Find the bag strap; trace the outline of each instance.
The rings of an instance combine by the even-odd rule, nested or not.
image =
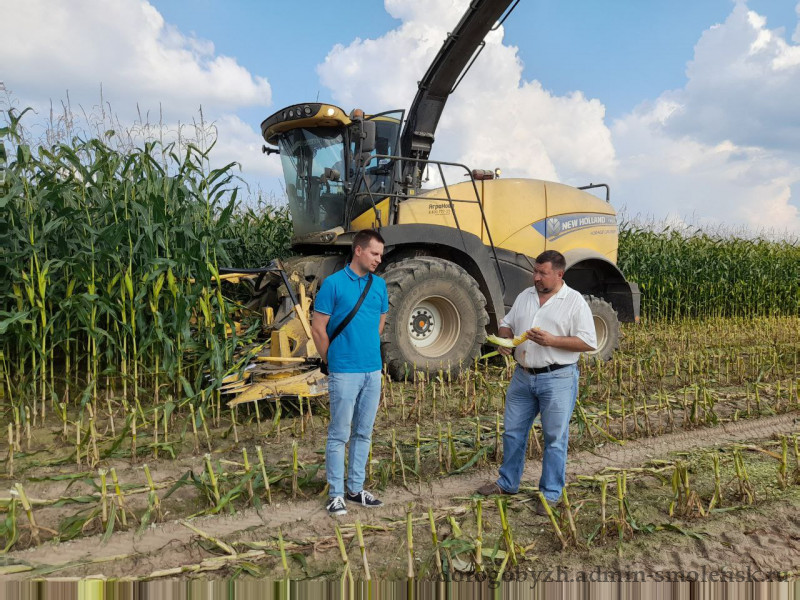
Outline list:
[[[357,313],[371,287],[373,278],[372,274],[370,273],[367,283],[356,304],[342,322],[340,322],[332,334],[329,338],[329,345],[340,334],[351,321]]]

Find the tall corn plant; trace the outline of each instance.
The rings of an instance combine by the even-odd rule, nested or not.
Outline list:
[[[174,145],[148,141],[142,148],[121,152],[110,147],[111,130],[101,139],[83,139],[32,149],[19,134],[21,114],[11,110],[7,114],[7,126],[0,129],[0,138],[9,154],[0,203],[0,281],[0,348],[4,357],[3,412],[41,414],[61,401],[82,406],[105,397],[141,409],[143,399],[159,402],[207,401],[230,366],[233,349],[241,342],[230,322],[231,307],[212,280],[220,265],[229,263],[222,240],[235,207],[237,191],[232,182],[231,164],[219,169],[208,168],[208,152],[190,145],[179,154]]]
[[[668,228],[658,231],[626,224],[621,227],[618,264],[627,278],[638,283],[642,294],[642,313],[651,318],[666,319],[693,317],[745,317],[800,314],[800,246],[796,240],[772,241],[761,238],[752,239],[698,231],[690,236]]]
[[[276,207],[274,201],[269,202],[259,195],[255,206],[239,206],[232,215],[224,232],[224,245],[232,267],[249,268],[257,268],[263,266],[273,258],[282,258],[288,255],[292,233],[292,225],[288,207]]]

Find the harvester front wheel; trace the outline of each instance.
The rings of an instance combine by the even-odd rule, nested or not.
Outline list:
[[[381,343],[383,357],[393,378],[401,379],[417,370],[434,375],[439,371],[457,373],[460,367],[471,364],[479,355],[484,338],[488,315],[485,309],[485,299],[476,281],[461,267],[447,260],[431,257],[418,257],[397,262],[388,266],[383,275],[387,285],[390,307]]]
[[[604,361],[612,359],[614,350],[618,348],[620,339],[620,326],[616,311],[613,308],[610,303],[594,296],[586,296],[585,298],[591,310],[594,322],[598,346],[596,350],[592,352],[588,352],[587,355]]]

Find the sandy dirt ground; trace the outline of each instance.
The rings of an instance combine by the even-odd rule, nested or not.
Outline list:
[[[612,544],[562,550],[555,542],[546,519],[532,512],[531,493],[523,492],[509,499],[509,509],[518,527],[520,541],[525,537],[531,552],[520,566],[530,578],[574,577],[599,569],[619,572],[642,571],[653,574],[723,571],[790,577],[800,569],[800,492],[768,497],[749,509],[717,514],[695,524],[702,535],[688,536],[670,530],[633,538],[620,551]],[[411,481],[406,487],[393,485],[380,492],[385,505],[378,509],[351,508],[348,515],[334,521],[324,510],[322,497],[285,501],[261,508],[240,510],[233,515],[206,516],[190,520],[193,528],[230,545],[272,539],[279,529],[287,540],[317,541],[306,554],[311,565],[307,571],[295,570],[294,576],[325,576],[337,571],[338,549],[332,542],[335,522],[349,532],[345,537],[354,562],[359,555],[350,526],[357,518],[367,528],[377,528],[367,536],[369,551],[377,570],[390,576],[405,570],[404,529],[397,533],[380,532],[381,527],[404,520],[409,507],[416,517],[424,517],[431,506],[436,512],[468,505],[475,488],[496,476],[496,469],[484,468],[419,484]],[[155,578],[183,565],[198,565],[225,552],[204,541],[178,517],[191,513],[183,503],[192,503],[191,495],[181,489],[164,504],[164,520],[147,528],[142,534],[121,530],[102,543],[100,533],[58,544],[48,543],[0,556],[0,564],[8,569],[1,578],[55,577],[100,575],[111,578]],[[595,475],[609,469],[633,469],[653,461],[733,443],[757,442],[800,432],[797,412],[727,424],[629,441],[622,445],[608,444],[570,454],[568,480]],[[168,485],[190,469],[201,470],[202,456],[152,464],[153,477],[159,485]],[[65,496],[65,482],[43,481],[30,483],[29,496],[42,499]],[[52,527],[63,517],[65,508],[43,507],[36,510],[39,524]],[[249,563],[279,565],[277,557],[250,550]],[[539,476],[539,461],[528,461],[523,480],[534,486]],[[116,466],[122,480],[128,480],[135,468],[122,460]],[[210,576],[230,574],[237,561],[232,559],[230,567],[209,568]],[[17,567],[34,569],[10,573]],[[79,484],[66,493],[77,493]],[[144,493],[135,502],[144,503]]]

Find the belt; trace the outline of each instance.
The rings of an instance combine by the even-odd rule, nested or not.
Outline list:
[[[570,367],[574,365],[574,362],[569,364],[552,364],[544,367],[536,368],[529,368],[518,364],[519,367],[528,373],[534,375],[550,372],[561,369],[566,367]]]

